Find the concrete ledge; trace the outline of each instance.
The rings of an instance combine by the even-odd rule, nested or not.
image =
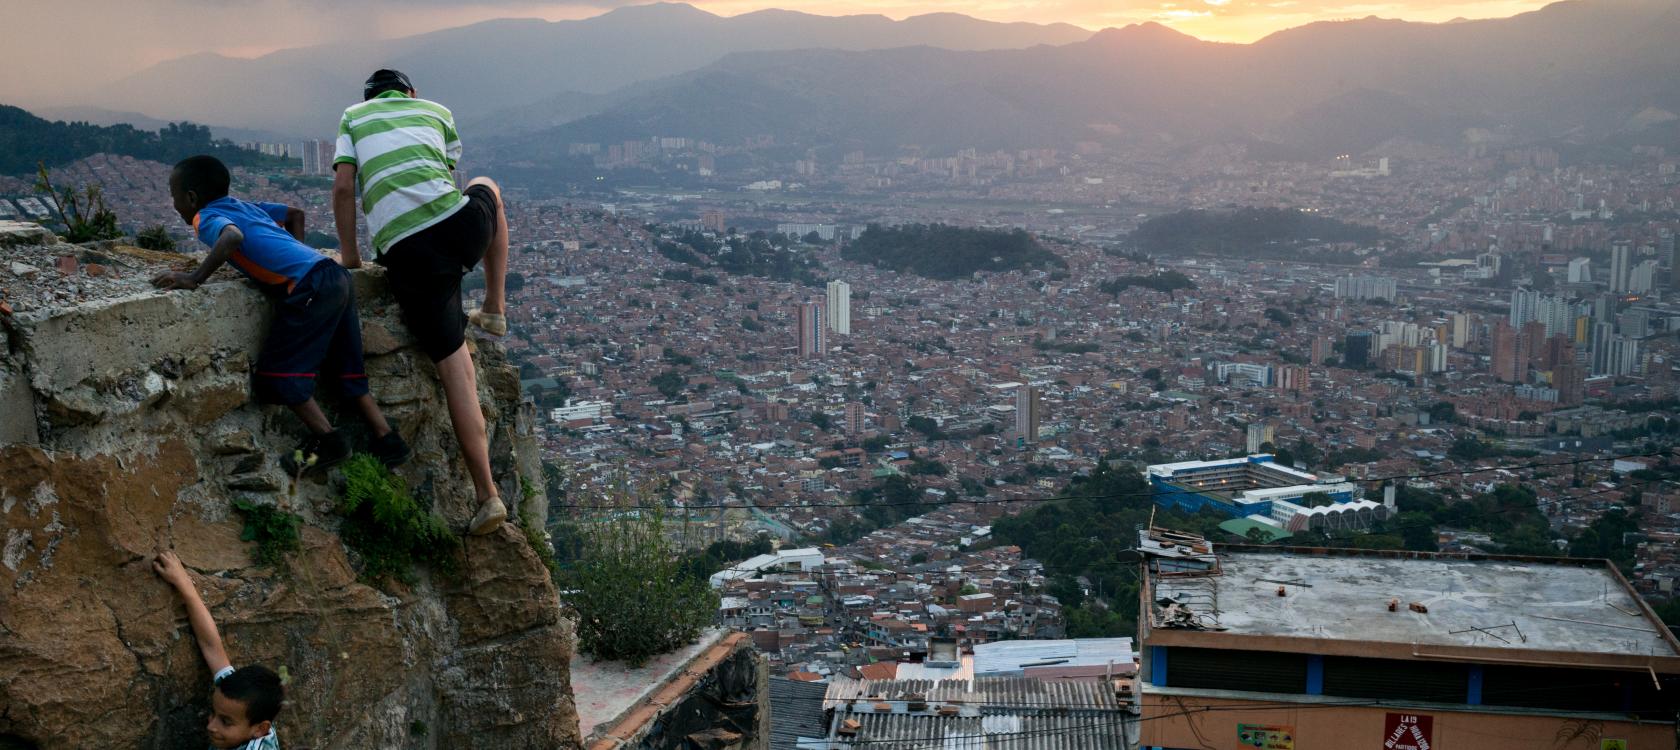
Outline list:
[[[766,665],[753,653],[749,634],[716,629],[707,633],[697,643],[661,656],[636,669],[616,662],[591,662],[586,657],[574,656],[571,669],[572,683],[580,724],[579,730],[590,750],[615,750],[633,747],[686,747],[678,737],[651,738],[655,734],[680,724],[670,721],[707,682],[720,682],[716,673],[728,667],[731,660],[751,659],[755,668],[753,697],[757,704],[752,730],[742,732],[737,745],[725,739],[719,746],[761,747],[768,738],[756,726],[769,715]]]

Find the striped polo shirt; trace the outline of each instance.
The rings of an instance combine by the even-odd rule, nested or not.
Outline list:
[[[468,200],[456,186],[451,172],[463,150],[449,109],[439,104],[391,90],[346,109],[340,124],[334,164],[356,164],[363,210],[366,215],[376,259],[402,239],[417,233],[455,214]]]

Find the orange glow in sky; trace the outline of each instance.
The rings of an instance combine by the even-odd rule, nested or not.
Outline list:
[[[497,18],[540,18],[552,21],[584,19],[646,0],[240,0],[236,2],[199,0],[78,0],[72,3],[28,1],[6,5],[6,23],[0,23],[0,69],[31,71],[28,75],[0,77],[0,101],[11,103],[77,101],[82,91],[121,79],[151,64],[204,51],[248,58],[287,48],[371,38],[401,37]],[[1205,40],[1247,43],[1281,30],[1319,21],[1374,16],[1426,22],[1503,17],[1539,9],[1547,0],[689,0],[704,10],[727,17],[773,7],[822,15],[880,14],[895,19],[936,12],[958,13],[996,22],[1070,23],[1092,31],[1153,21]],[[73,56],[77,65],[41,67],[40,59]],[[238,33],[216,33],[216,29],[237,29]]]
[[[783,0],[694,0],[692,4],[720,15],[735,15],[772,6],[824,15],[877,13],[894,18],[937,12],[959,13],[993,21],[1047,23],[1066,22],[1092,30],[1154,21],[1205,40],[1247,43],[1277,31],[1318,21],[1375,16],[1425,22],[1444,22],[1459,18],[1470,19],[1504,17],[1538,9],[1550,0],[999,0]],[[579,17],[581,8],[552,8],[540,14],[554,19]]]
[[[958,0],[690,0],[690,4],[727,17],[773,7],[824,15],[880,14],[897,19],[927,13],[950,12],[1001,22],[1068,23],[1094,30],[1153,21],[1205,40],[1248,43],[1277,31],[1319,21],[1375,16],[1425,22],[1444,22],[1459,18],[1472,19],[1506,17],[1544,7],[1547,0]],[[387,17],[380,31],[382,36],[402,36],[495,17],[537,17],[552,21],[585,18],[611,9],[576,3],[558,4],[519,1],[497,5],[417,7],[396,17]]]

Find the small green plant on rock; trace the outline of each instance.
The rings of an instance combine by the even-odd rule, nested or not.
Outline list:
[[[68,242],[78,243],[122,237],[116,214],[108,209],[103,198],[102,188],[99,184],[86,185],[80,195],[72,188],[57,189],[52,183],[50,173],[43,162],[38,162],[36,190],[47,195],[65,225],[64,239]]]
[[[521,477],[522,503],[516,524],[523,534],[527,543],[547,568],[552,579],[558,580],[561,569],[555,553],[554,545],[547,532],[536,519],[531,511],[532,503],[538,495],[533,484],[526,477]]]
[[[163,252],[177,252],[177,243],[162,224],[157,224],[142,229],[135,237],[135,244],[142,249]]]
[[[444,573],[453,573],[458,565],[454,553],[461,544],[442,518],[419,505],[400,482],[376,459],[366,454],[358,454],[342,465],[346,486],[339,510],[345,519],[340,532],[344,542],[361,556],[363,563],[361,577],[370,583],[391,578],[410,584],[414,579],[413,565],[418,562]]]
[[[299,526],[301,518],[274,505],[260,504],[244,500],[235,500],[232,505],[245,518],[240,540],[257,543],[255,558],[260,565],[272,567],[284,567],[286,554],[300,550]]]
[[[706,580],[683,574],[680,548],[667,533],[665,509],[649,502],[627,508],[586,526],[584,553],[563,576],[566,603],[576,612],[579,648],[599,659],[624,661],[635,667],[652,657],[696,640],[702,631],[715,621],[719,597]]]

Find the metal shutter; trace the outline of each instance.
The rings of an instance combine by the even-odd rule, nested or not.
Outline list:
[[[1324,657],[1324,695],[1348,697],[1373,698],[1452,703],[1462,703],[1467,700],[1468,684],[1468,669],[1462,664],[1436,662],[1340,657]]]
[[[1306,688],[1307,658],[1304,654],[1173,647],[1167,653],[1168,686],[1282,693],[1304,693]]]

